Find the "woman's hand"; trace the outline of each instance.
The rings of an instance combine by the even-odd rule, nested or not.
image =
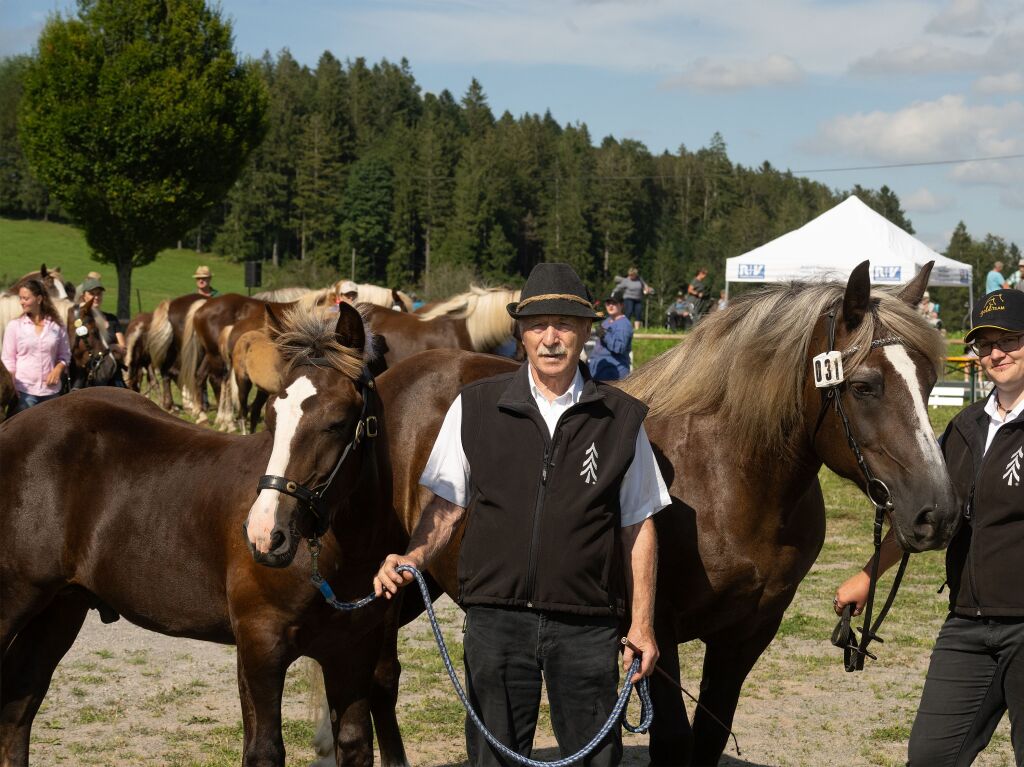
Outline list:
[[[837,615],[842,613],[844,607],[852,602],[855,606],[853,616],[860,615],[866,602],[870,584],[870,578],[867,573],[861,570],[842,584],[837,590],[833,602],[833,608]]]
[[[50,372],[46,377],[45,382],[47,386],[54,386],[59,384],[61,380],[61,375],[66,366],[61,360]]]

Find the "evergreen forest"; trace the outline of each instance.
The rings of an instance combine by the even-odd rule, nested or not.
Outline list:
[[[179,240],[199,251],[212,250],[234,259],[270,261],[292,283],[322,284],[333,274],[417,291],[426,299],[464,290],[468,282],[518,285],[535,264],[544,260],[570,262],[598,294],[634,263],[654,290],[659,308],[704,265],[715,291],[724,286],[724,261],[800,226],[852,194],[912,234],[913,226],[892,189],[835,189],[768,164],[749,168],[730,161],[725,140],[716,132],[703,147],[655,154],[636,140],[592,136],[584,122],[561,122],[549,112],[494,115],[482,84],[474,78],[462,94],[422,92],[408,62],[341,60],[325,51],[314,68],[303,66],[287,50],[249,62],[266,85],[268,133],[223,201],[194,231],[180,233]],[[17,111],[28,56],[0,59],[0,216],[59,219],[67,217],[31,172],[18,141]],[[961,222],[948,245],[948,256],[975,264],[975,286],[996,259],[1016,265],[1020,248],[993,234],[973,238]],[[947,325],[959,328],[964,292],[938,291]]]

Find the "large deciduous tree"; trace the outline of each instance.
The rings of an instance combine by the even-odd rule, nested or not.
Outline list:
[[[264,135],[265,92],[255,72],[236,58],[230,25],[201,0],[79,0],[77,17],[51,16],[39,38],[37,55],[27,71],[20,108],[20,138],[34,171],[82,229],[97,261],[116,265],[118,277],[118,314],[128,315],[132,268],[150,263],[161,249],[177,240],[226,194],[242,170],[245,160]]]

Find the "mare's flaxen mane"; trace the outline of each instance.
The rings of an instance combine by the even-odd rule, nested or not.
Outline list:
[[[484,352],[489,351],[510,338],[514,330],[514,324],[506,309],[507,304],[519,301],[520,291],[503,288],[483,288],[472,285],[469,291],[452,297],[433,307],[418,317],[425,320],[443,317],[466,320],[468,333],[474,350]]]
[[[325,310],[308,310],[301,307],[294,307],[285,313],[280,330],[270,325],[271,337],[289,371],[303,365],[313,365],[333,368],[354,381],[361,375],[364,364],[373,358],[373,338],[364,319],[363,324],[366,341],[362,350],[342,345],[337,339],[336,330],[338,315]]]
[[[725,310],[710,314],[677,347],[640,368],[620,384],[625,391],[648,404],[652,417],[715,414],[723,433],[741,449],[787,450],[791,431],[801,416],[803,392],[809,371],[810,343],[817,320],[833,307],[841,308],[846,285],[838,283],[792,283],[764,287],[733,299]],[[905,345],[939,366],[946,350],[940,335],[911,307],[898,298],[895,291],[872,290],[874,322],[862,322],[844,343],[843,349],[859,348],[843,361],[848,375],[867,357],[873,337],[898,335]]]

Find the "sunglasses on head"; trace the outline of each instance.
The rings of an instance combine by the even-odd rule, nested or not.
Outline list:
[[[993,348],[997,348],[1006,353],[1018,350],[1024,341],[1024,334],[1016,334],[989,341],[982,342],[976,341],[971,343],[967,346],[980,358],[991,354]]]

